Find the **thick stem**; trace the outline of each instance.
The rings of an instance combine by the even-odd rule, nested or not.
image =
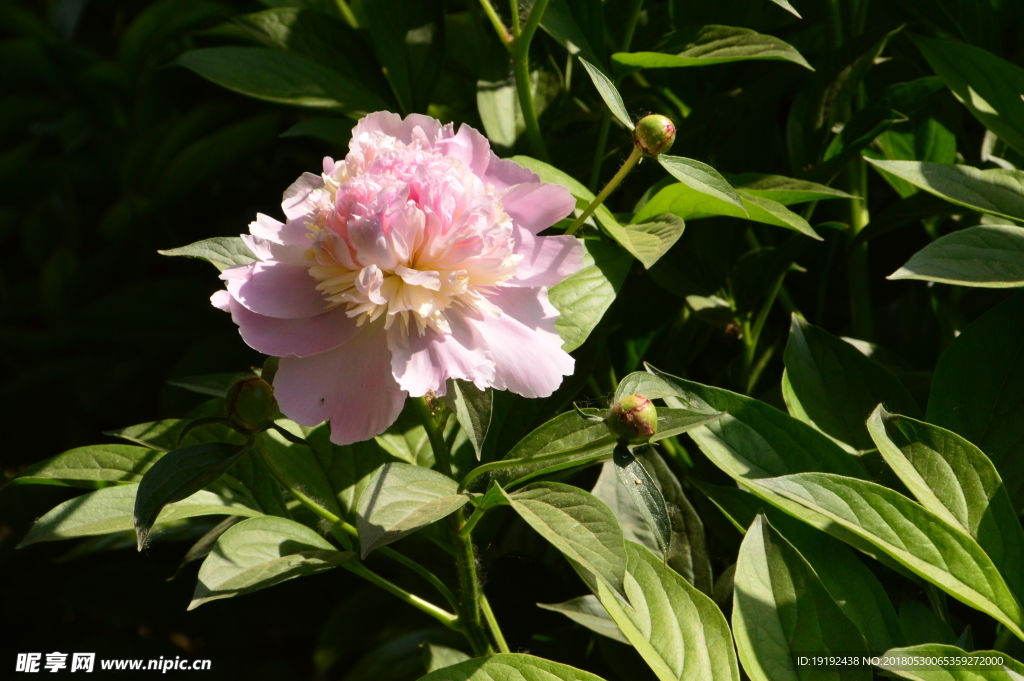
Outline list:
[[[527,137],[534,155],[544,161],[548,161],[548,155],[539,124],[531,86],[529,66],[529,51],[530,45],[548,4],[548,0],[536,0],[524,25],[514,39],[512,55],[514,75],[519,102],[524,118]]]
[[[482,596],[481,604],[488,626],[495,641],[501,653],[510,653],[510,650],[488,601],[487,596]]]
[[[510,4],[510,11],[513,36],[519,36],[520,31],[519,9],[517,0],[509,0]]]
[[[513,42],[513,37],[506,28],[500,18],[495,9],[489,0],[480,0],[480,3],[485,13],[498,35],[503,44],[510,50]]]
[[[459,509],[447,518],[449,538],[453,548],[460,583],[459,616],[459,623],[476,656],[484,655],[492,652],[483,627],[481,604],[482,590],[477,572],[475,551],[470,536],[461,536],[461,531],[466,523],[463,509]],[[423,398],[412,398],[429,439],[439,471],[451,477],[452,473],[450,455],[438,422]]]
[[[591,203],[566,231],[565,234],[570,235],[574,234],[603,202],[620,183],[641,158],[643,153],[639,146],[634,144],[633,150],[619,170]]]

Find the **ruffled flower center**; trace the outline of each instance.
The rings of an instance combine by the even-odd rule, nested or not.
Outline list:
[[[404,334],[414,328],[422,335],[428,328],[445,335],[452,332],[445,312],[455,307],[500,317],[500,311],[486,299],[498,285],[512,277],[522,256],[513,253],[512,222],[503,210],[499,195],[456,159],[443,156],[422,136],[407,145],[379,132],[350,152],[346,160],[326,170],[319,211],[308,225],[312,246],[307,252],[311,273],[330,307],[345,306],[348,316],[357,318],[360,325],[385,316],[385,329],[398,321]]]

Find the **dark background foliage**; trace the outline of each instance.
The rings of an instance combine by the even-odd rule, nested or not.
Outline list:
[[[74,446],[100,441],[104,430],[182,414],[203,398],[167,384],[174,377],[242,370],[263,360],[241,342],[230,319],[207,304],[218,282],[205,263],[160,257],[155,251],[213,236],[239,234],[258,211],[277,215],[281,191],[304,170],[316,171],[324,154],[343,156],[345,147],[318,137],[281,136],[308,114],[234,94],[168,63],[190,48],[239,42],[224,22],[233,15],[290,3],[94,0],[0,3],[0,392],[6,429],[0,464],[5,474]],[[104,657],[206,656],[215,662],[204,678],[407,678],[416,674],[396,660],[418,660],[418,650],[398,635],[430,627],[430,622],[340,571],[186,613],[195,566],[170,583],[185,544],[161,544],[138,555],[129,549],[70,558],[68,544],[39,544],[17,554],[13,549],[35,517],[72,494],[58,487],[13,487],[0,494],[0,665],[7,672],[16,652],[93,651]],[[633,44],[655,45],[668,24],[725,23],[779,36],[802,51],[818,72],[776,61],[651,72],[652,89],[625,80],[623,91],[635,114],[659,110],[680,122],[675,152],[707,162],[722,171],[794,174],[802,169],[787,150],[787,125],[796,94],[833,66],[823,2],[792,2],[805,17],[800,22],[767,1],[721,0],[714,2],[649,2]],[[692,315],[684,296],[711,294],[750,247],[747,224],[727,217],[690,222],[682,239],[656,268],[646,272],[636,263],[616,304],[578,356],[578,376],[560,397],[599,404],[619,379],[645,359],[668,372],[743,392],[734,328]],[[612,678],[635,679],[645,667],[626,649],[532,606],[580,595],[574,575],[522,525],[509,522],[484,549],[487,588],[514,648],[578,665]],[[1003,293],[884,279],[930,239],[924,228],[892,231],[872,241],[869,261],[874,337],[922,402],[938,355],[965,324],[1003,298]],[[415,84],[434,83],[409,106],[450,121],[481,127],[476,101],[476,81],[508,77],[502,49],[475,2],[447,0],[427,5],[446,13],[443,49]],[[948,34],[979,44],[1018,64],[1024,64],[1022,2],[997,1],[991,18],[932,14],[927,2],[872,2],[864,35],[876,38],[908,21],[919,34]],[[785,287],[792,304],[835,335],[852,334],[841,232],[823,227],[824,242],[804,245]],[[541,118],[554,165],[584,181],[589,179],[603,105],[582,74],[552,99]],[[984,130],[944,90],[900,125],[907,130],[932,117],[955,134],[960,155],[978,163]],[[932,75],[916,48],[900,33],[864,84],[870,100],[891,84]],[[752,394],[781,407],[778,387],[789,318],[784,304],[774,307],[762,346],[776,348]],[[609,200],[611,210],[627,212],[664,173],[646,163]],[[713,556],[735,555],[739,535],[711,510],[704,515]],[[547,35],[538,34],[532,61],[552,73],[566,67],[566,51]],[[614,126],[600,177],[608,179],[629,149],[629,136]],[[869,211],[878,215],[900,198],[877,174],[871,174]],[[603,5],[611,42],[630,3],[610,0]],[[762,246],[783,246],[790,233],[758,224],[753,231]],[[813,224],[847,220],[843,202],[830,202],[817,210]],[[366,657],[376,646],[397,639],[390,650]],[[665,92],[681,93],[689,116]]]

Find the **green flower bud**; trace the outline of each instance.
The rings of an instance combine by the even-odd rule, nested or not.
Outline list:
[[[228,390],[226,399],[229,419],[232,425],[240,429],[251,432],[259,432],[271,427],[278,410],[271,385],[259,377],[252,376],[239,379],[232,383]]]
[[[662,115],[652,114],[644,117],[638,122],[634,131],[634,142],[647,156],[656,156],[669,150],[674,143],[676,132],[676,127],[670,119]]]
[[[639,395],[633,394],[624,398],[612,405],[605,419],[605,423],[616,438],[629,444],[645,444],[657,430],[657,411],[651,400]]]

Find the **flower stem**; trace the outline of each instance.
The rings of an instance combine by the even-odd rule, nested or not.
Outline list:
[[[480,3],[485,13],[498,35],[500,39],[507,49],[512,50],[513,37],[504,25],[492,4],[489,0],[480,0]]]
[[[520,32],[519,9],[517,0],[509,0],[510,4],[510,11],[512,26],[512,30],[513,36],[518,36]]]
[[[294,498],[316,515],[331,523],[332,532],[347,551],[352,549],[351,541],[347,539],[346,535],[358,537],[357,529],[294,487],[274,465],[266,454],[261,438],[257,436],[252,449],[261,463],[278,483],[283,488]],[[387,547],[381,547],[378,552],[413,570],[437,589],[453,608],[457,609],[457,600],[441,580],[419,563]],[[423,599],[405,592],[396,586],[392,585],[386,589],[437,619],[440,612],[444,616],[438,619],[448,626],[452,625],[446,618],[456,621],[454,615]],[[386,581],[355,560],[344,563],[346,569],[375,583],[379,580]],[[359,566],[360,570],[352,569],[354,565]],[[403,595],[397,594],[395,590],[401,591]]]
[[[481,614],[481,600],[483,596],[476,565],[477,561],[475,551],[470,537],[461,535],[461,531],[466,523],[463,509],[459,509],[447,517],[448,533],[454,552],[460,585],[459,618],[461,629],[477,656],[489,654],[492,650],[484,629]],[[419,416],[428,436],[438,468],[443,473],[452,478],[450,454],[439,423],[424,398],[412,398]]]
[[[352,560],[342,564],[347,569],[351,572],[382,588],[407,603],[433,617],[447,627],[458,630],[460,625],[458,617],[419,597],[408,592],[375,573],[361,563]]]
[[[495,641],[501,653],[509,653],[511,652],[500,628],[486,596],[482,596],[481,604],[488,626]]]
[[[346,1],[347,0],[335,0],[337,6],[342,16],[352,29],[359,29],[358,22],[353,12]]]
[[[460,538],[468,538],[476,525],[486,512],[486,510],[482,508],[476,508],[460,530],[459,533]]]
[[[547,161],[549,157],[540,128],[531,87],[529,64],[529,51],[530,45],[548,4],[548,0],[536,0],[533,5],[524,25],[514,39],[512,52],[513,68],[519,102],[524,118],[527,138],[530,144],[533,154],[542,160]]]
[[[639,146],[634,144],[633,150],[619,170],[591,203],[566,231],[565,234],[570,235],[574,234],[591,214],[602,204],[607,197],[620,183],[641,158],[643,153]]]

